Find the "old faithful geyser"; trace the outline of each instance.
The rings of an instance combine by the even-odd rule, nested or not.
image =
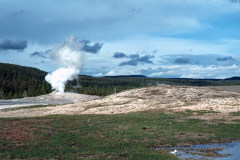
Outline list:
[[[51,83],[52,88],[59,92],[64,92],[66,82],[69,80],[72,80],[78,77],[78,75],[81,69],[82,59],[82,55],[84,52],[83,48],[84,44],[82,42],[78,42],[76,38],[72,37],[70,37],[60,46],[57,47],[51,51],[50,55],[53,60],[56,61],[61,68],[58,69],[53,72],[48,74],[45,78],[47,82]]]

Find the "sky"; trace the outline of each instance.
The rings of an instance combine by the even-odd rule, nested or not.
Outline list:
[[[240,76],[240,0],[129,0],[26,0],[0,0],[0,62],[35,67],[48,72],[52,72],[61,66],[50,55],[51,51],[57,46],[62,44],[70,37],[74,37],[79,43],[83,44],[84,55],[82,57],[82,67],[79,74],[95,76],[134,75],[144,75],[150,77],[173,78],[227,78],[235,76]]]

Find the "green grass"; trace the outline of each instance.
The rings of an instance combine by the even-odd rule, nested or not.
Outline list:
[[[146,111],[144,112],[114,115],[81,115],[69,116],[59,115],[36,118],[12,119],[0,119],[0,130],[2,135],[0,137],[0,159],[25,159],[29,158],[38,159],[152,159],[178,159],[174,156],[169,154],[163,150],[155,150],[159,147],[202,143],[206,143],[220,141],[226,141],[240,139],[239,131],[240,123],[234,124],[227,124],[223,123],[217,124],[209,124],[205,121],[196,119],[187,119],[183,122],[177,122],[176,120],[192,114],[192,112],[180,112],[173,114],[165,114],[160,111]],[[26,130],[25,140],[20,142],[12,140],[4,136],[4,132],[12,132],[11,127],[17,130],[18,126],[21,130]],[[10,129],[6,130],[7,126]]]
[[[231,120],[235,122],[240,122],[240,119],[234,119],[236,120]]]
[[[240,116],[240,111],[238,112],[232,112],[231,115],[234,116]]]

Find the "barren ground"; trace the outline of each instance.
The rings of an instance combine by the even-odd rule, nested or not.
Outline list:
[[[160,86],[158,87],[152,87],[136,89],[131,90],[108,96],[100,99],[87,101],[88,102],[82,102],[71,104],[47,107],[39,108],[35,108],[23,109],[4,111],[0,111],[0,117],[28,117],[43,116],[57,114],[66,114],[70,115],[81,114],[118,114],[125,113],[159,109],[164,110],[167,112],[185,111],[188,110],[196,111],[205,110],[219,113],[214,113],[204,114],[200,119],[219,119],[221,118],[240,119],[238,116],[233,117],[228,113],[240,111],[240,94],[232,92],[225,91],[221,91],[213,88],[205,87],[196,87],[174,86]]]
[[[238,85],[234,85],[236,86],[210,86],[210,88],[214,88],[218,90],[220,90],[232,92],[240,93],[240,86]]]
[[[0,100],[0,110],[2,109],[6,109],[22,107],[26,106],[43,105],[52,105],[69,104],[73,103],[89,101],[94,99],[98,99],[100,97],[96,96],[86,95],[82,94],[70,93],[69,92],[65,93],[56,92],[52,92],[52,93],[45,95],[34,97],[29,97],[17,99],[5,100]]]

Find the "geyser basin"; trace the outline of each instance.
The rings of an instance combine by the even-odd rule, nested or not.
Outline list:
[[[49,94],[36,97],[28,97],[19,99],[5,100],[0,100],[0,109],[7,109],[21,107],[25,106],[44,105],[51,105],[64,104],[68,104],[88,101],[100,98],[98,96],[94,96],[81,94],[66,92],[68,93],[55,92],[53,92]]]

